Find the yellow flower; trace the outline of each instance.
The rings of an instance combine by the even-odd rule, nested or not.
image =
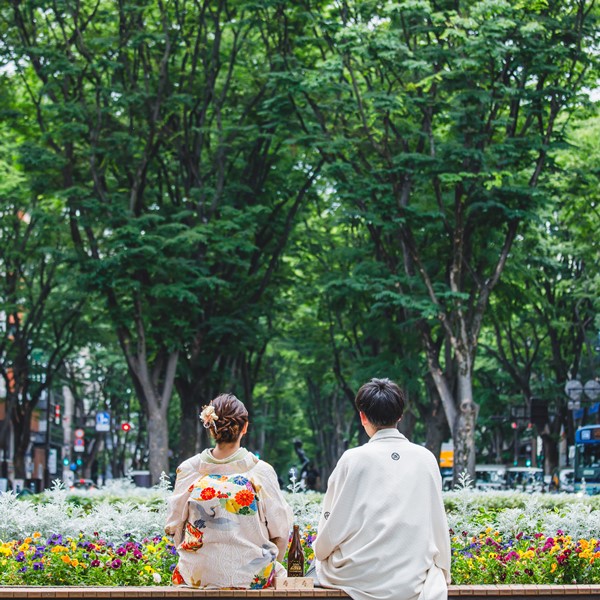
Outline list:
[[[79,563],[78,559],[71,559],[70,564],[72,565],[70,566],[76,567],[80,564]]]
[[[29,548],[29,543],[25,542],[19,546],[18,549],[19,551],[26,552]]]
[[[33,533],[33,538],[36,539],[41,537],[41,533],[36,531],[36,532]]]
[[[0,554],[2,554],[6,556],[10,556],[12,553],[11,549],[10,548],[3,545],[4,546],[0,546]]]
[[[557,564],[556,563],[552,563],[550,572],[553,573],[555,572],[557,568]]]
[[[65,554],[64,553],[61,557],[61,559],[64,563],[69,564],[70,564],[71,560],[69,556]]]
[[[26,539],[25,537],[24,543],[29,544],[31,544],[33,540],[32,539],[31,537],[27,537]]]
[[[145,571],[149,573],[153,573],[156,571],[149,565],[147,565],[143,567],[143,571]]]

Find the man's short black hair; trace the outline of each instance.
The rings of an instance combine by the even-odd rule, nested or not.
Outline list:
[[[369,421],[376,427],[386,427],[395,426],[403,414],[405,402],[404,394],[397,384],[387,378],[381,379],[374,378],[359,389],[355,399],[355,406],[359,411],[364,413]]]

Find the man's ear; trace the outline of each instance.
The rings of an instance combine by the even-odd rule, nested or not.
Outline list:
[[[368,422],[368,419],[363,411],[359,411],[359,416],[362,424],[364,428],[365,426]]]

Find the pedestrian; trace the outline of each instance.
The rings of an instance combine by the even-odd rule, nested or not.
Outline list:
[[[275,576],[285,576],[285,570],[280,563],[285,553],[292,521],[292,512],[282,495],[274,468],[241,446],[241,440],[248,430],[248,411],[240,400],[232,394],[221,394],[204,407],[200,418],[215,442],[215,446],[183,462],[179,467],[173,493],[169,500],[165,531],[167,535],[173,536],[179,557],[172,579],[174,585],[185,585],[196,588],[256,588],[270,587]]]
[[[313,576],[322,587],[341,588],[355,600],[446,600],[450,578],[450,548],[449,531],[442,498],[441,476],[436,459],[430,451],[409,441],[396,427],[404,411],[404,396],[397,384],[387,379],[373,379],[360,388],[355,399],[361,422],[370,439],[367,444],[346,451],[339,460],[329,479],[314,547],[316,560],[308,575]]]

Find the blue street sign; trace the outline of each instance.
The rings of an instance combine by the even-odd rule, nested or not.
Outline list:
[[[95,430],[98,432],[106,432],[110,431],[110,413],[106,412],[96,412],[96,423]]]

